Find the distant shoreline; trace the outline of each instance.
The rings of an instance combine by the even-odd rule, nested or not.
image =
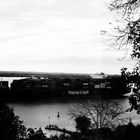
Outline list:
[[[73,77],[78,76],[90,76],[95,74],[87,73],[65,73],[61,72],[63,73],[59,72],[61,73],[57,72],[33,72],[19,71],[0,71],[0,77],[26,77],[37,76],[41,76],[39,77],[43,76],[45,77],[50,76],[63,77],[67,76],[71,77],[75,76]],[[120,76],[120,74],[106,74],[109,75],[116,76]]]

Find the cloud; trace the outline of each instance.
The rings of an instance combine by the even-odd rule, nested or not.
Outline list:
[[[106,45],[101,42],[101,37],[100,30],[108,28],[108,21],[113,18],[108,14],[107,9],[105,3],[111,0],[72,0],[23,0],[6,0],[4,1],[0,0],[0,43],[1,47],[0,56],[0,68],[7,70],[17,69],[22,70],[38,70],[42,71],[46,70],[51,71],[55,70],[58,71],[79,71],[88,72],[94,70],[99,70],[104,68],[104,70],[110,69],[110,66],[113,65],[120,70],[120,64],[116,63],[115,59],[117,59],[120,54],[111,53],[105,52]],[[109,56],[109,60],[105,60],[107,56]]]

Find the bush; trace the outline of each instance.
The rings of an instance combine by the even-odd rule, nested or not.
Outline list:
[[[23,121],[20,120],[19,117],[14,114],[14,110],[7,105],[1,102],[0,103],[0,130],[1,136],[0,134],[0,139],[7,140],[16,140],[24,138],[26,135],[26,129],[24,125],[23,126]]]

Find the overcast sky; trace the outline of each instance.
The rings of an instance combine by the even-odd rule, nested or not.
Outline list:
[[[101,30],[109,29],[109,23],[113,20],[114,17],[107,8],[110,0],[0,0],[0,70],[13,71],[29,71],[52,72],[57,72],[80,73],[98,73],[100,72],[116,74],[120,73],[120,69],[124,66],[130,66],[130,60],[128,63],[129,58],[126,58],[120,61],[126,54],[126,51],[122,51],[108,50],[108,47],[103,38],[103,35],[101,35]]]

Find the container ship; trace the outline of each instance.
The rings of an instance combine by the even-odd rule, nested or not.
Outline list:
[[[0,97],[3,98],[18,98],[16,99],[23,98],[41,98],[62,97],[89,97],[100,96],[111,97],[121,96],[126,93],[130,91],[127,86],[125,79],[120,75],[106,75],[104,74],[86,75],[83,74],[79,75],[74,74],[74,75],[67,74],[63,74],[59,75],[52,74],[50,75],[40,75],[34,75],[21,79],[17,80],[13,80],[9,88],[8,83],[8,81],[2,81],[1,79],[0,88]]]

